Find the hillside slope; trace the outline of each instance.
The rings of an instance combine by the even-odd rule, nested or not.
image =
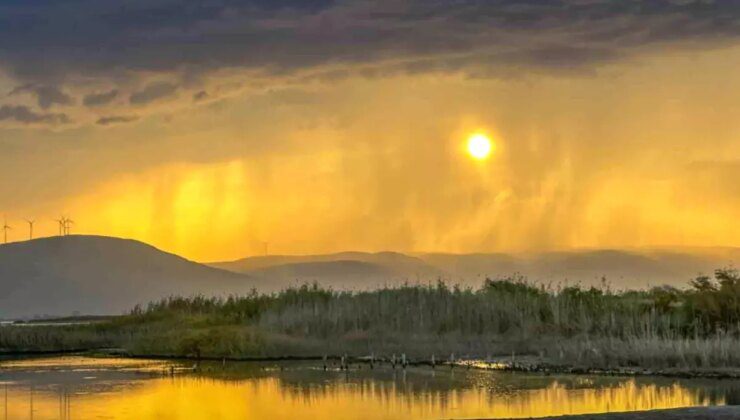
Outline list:
[[[516,273],[539,282],[555,284],[565,284],[600,285],[604,278],[611,287],[620,288],[643,288],[665,284],[681,287],[686,285],[688,281],[701,274],[712,274],[715,269],[736,265],[740,260],[740,250],[733,248],[704,248],[698,249],[653,250],[591,250],[514,255],[502,254],[421,254],[419,258],[456,278],[468,282],[489,277],[504,277]]]
[[[309,282],[317,282],[323,286],[341,289],[366,289],[385,285],[400,284],[406,282],[428,281],[444,276],[445,273],[416,257],[394,252],[369,253],[365,252],[343,252],[331,254],[294,256],[284,255],[247,257],[236,261],[209,263],[210,266],[239,273],[245,273],[262,280],[264,284],[269,284],[269,290],[276,290],[287,286]]]
[[[246,292],[256,285],[248,276],[214,268],[193,262],[137,241],[107,237],[74,235],[70,236],[43,238],[29,241],[0,245],[0,318],[27,317],[38,315],[68,315],[76,311],[85,314],[115,314],[131,309],[134,305],[172,295],[189,295],[198,294],[215,295]]]

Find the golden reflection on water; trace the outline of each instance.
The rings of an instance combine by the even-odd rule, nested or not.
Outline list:
[[[98,370],[108,371],[112,370],[125,371],[127,370],[139,372],[160,372],[174,365],[166,360],[133,359],[131,358],[107,357],[60,356],[60,357],[43,358],[39,359],[35,358],[0,361],[0,367],[4,370],[31,370],[38,372],[49,370],[63,370],[67,371]]]
[[[2,383],[2,370],[0,373],[0,414],[9,419],[42,418],[176,419],[325,419],[401,419],[460,418],[507,418],[653,409],[725,403],[721,398],[712,400],[697,389],[684,387],[675,382],[665,382],[660,385],[633,379],[616,380],[605,386],[573,386],[555,378],[541,387],[492,391],[486,387],[477,386],[448,389],[420,386],[414,387],[402,380],[349,379],[354,373],[348,375],[316,371],[314,375],[326,375],[326,380],[314,380],[309,383],[281,378],[278,372],[247,379],[225,380],[189,375],[132,379],[120,382],[108,381],[101,375],[91,379],[97,385],[88,387],[68,383],[44,384]]]

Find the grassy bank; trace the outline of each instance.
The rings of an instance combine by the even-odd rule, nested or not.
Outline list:
[[[307,285],[270,295],[253,294],[222,299],[200,297],[167,299],[134,309],[127,315],[89,325],[1,327],[0,348],[5,351],[38,351],[114,347],[136,354],[200,357],[262,357],[340,354],[381,356],[404,353],[414,359],[447,359],[453,352],[459,357],[520,356],[529,355],[553,364],[586,366],[594,368],[643,367],[654,369],[687,369],[740,368],[740,354],[732,350],[740,348],[740,276],[735,270],[718,270],[712,278],[700,276],[683,289],[664,287],[643,291],[615,291],[608,288],[550,287],[535,286],[520,278],[488,280],[478,289],[465,289],[444,285],[398,287],[365,292],[338,292]]]

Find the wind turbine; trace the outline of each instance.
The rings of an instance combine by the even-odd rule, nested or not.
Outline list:
[[[7,243],[7,231],[13,228],[7,224],[7,218],[5,215],[4,220],[4,224],[2,228],[3,228],[4,234],[4,243],[8,244]]]
[[[25,219],[25,220],[29,225],[29,240],[32,240],[33,238],[33,228],[35,221],[33,220]]]
[[[72,219],[66,218],[64,223],[64,227],[65,235],[69,235],[70,234],[71,226],[72,225],[75,223]]]
[[[59,232],[59,236],[62,236],[63,234],[63,229],[66,219],[63,215],[60,219],[54,219],[54,221],[56,221],[58,225]]]

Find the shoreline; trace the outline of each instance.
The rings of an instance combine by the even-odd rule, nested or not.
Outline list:
[[[740,418],[740,406],[701,406],[697,407],[693,407],[666,409],[605,413],[573,415],[542,417],[532,418],[532,420],[586,420],[590,419],[597,420],[661,420],[665,419],[672,420],[684,419],[693,420],[723,420],[736,419]]]
[[[511,362],[511,356],[491,358],[487,361],[479,359],[461,359],[454,362],[411,359],[407,359],[406,366],[413,367],[428,367],[432,369],[472,369],[488,371],[531,373],[546,375],[554,374],[635,377],[659,377],[683,379],[701,379],[724,380],[740,379],[740,368],[692,369],[671,368],[667,369],[654,369],[635,367],[597,368],[569,365],[561,365],[532,360],[527,356],[520,356],[524,361]],[[107,348],[91,349],[51,350],[0,352],[0,362],[5,358],[14,358],[74,355],[90,357],[118,357],[136,359],[169,360],[216,362],[258,362],[329,361],[335,365],[343,360],[343,356],[328,354],[319,356],[315,355],[247,356],[189,356],[166,354],[133,354],[123,349]],[[397,357],[394,364],[391,357],[355,356],[345,356],[344,361],[350,371],[352,365],[392,365],[396,368],[403,369],[401,357]]]

